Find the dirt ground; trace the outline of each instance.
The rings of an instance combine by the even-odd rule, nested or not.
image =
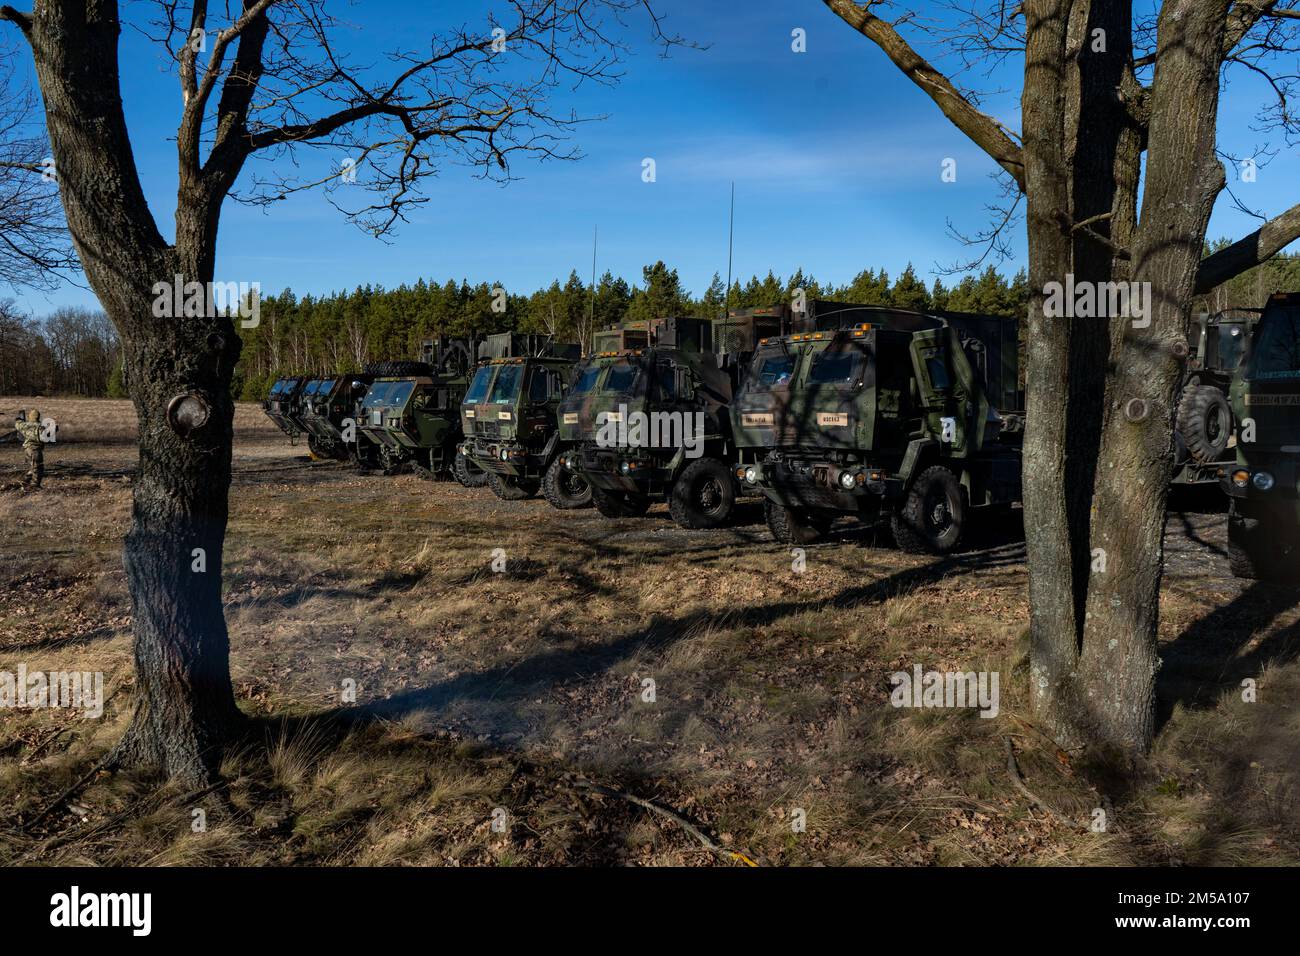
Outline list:
[[[124,728],[132,685],[130,613],[121,560],[135,459],[129,403],[44,402],[60,423],[59,442],[48,449],[46,488],[23,495],[18,447],[0,444],[0,670],[103,672],[107,705],[99,720],[53,709],[0,710],[0,863],[535,864],[1282,864],[1300,862],[1299,735],[1300,592],[1232,579],[1224,555],[1224,519],[1214,495],[1180,500],[1169,521],[1162,615],[1161,730],[1148,762],[1126,773],[1088,755],[1058,751],[1033,725],[1026,702],[1027,582],[1020,529],[982,527],[969,550],[942,560],[901,555],[868,529],[847,528],[797,557],[769,539],[755,503],[727,531],[682,532],[659,505],[644,519],[607,521],[591,510],[558,513],[540,499],[507,504],[482,491],[405,476],[358,475],[342,464],[310,461],[251,406],[239,408],[225,576],[235,692],[256,729],[223,767],[228,786],[217,794],[183,794],[125,774],[97,773],[65,803],[55,799],[92,769]],[[890,706],[891,673],[922,670],[997,672],[1000,712],[988,720],[970,708],[910,709]],[[1027,787],[1051,809],[1032,804],[1008,771],[1008,739]]]

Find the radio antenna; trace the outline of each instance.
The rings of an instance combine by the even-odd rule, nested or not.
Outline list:
[[[731,190],[728,253],[728,263],[727,284],[724,299],[724,319],[729,315],[730,295],[732,284],[732,267],[734,240],[734,224],[735,192],[734,181],[731,181]]]

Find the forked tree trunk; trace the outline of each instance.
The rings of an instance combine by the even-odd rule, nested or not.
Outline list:
[[[209,780],[220,758],[220,748],[242,721],[230,684],[228,638],[221,601],[223,544],[228,515],[233,411],[229,387],[241,344],[229,319],[157,316],[155,283],[166,283],[169,297],[175,276],[205,284],[212,279],[217,203],[182,191],[176,246],[167,244],[158,233],[138,181],[118,91],[116,4],[37,2],[28,35],[45,104],[48,132],[69,227],[88,279],[121,336],[126,382],[138,416],[140,460],[134,490],[131,528],[125,540],[125,564],[132,603],[137,681],[132,722],[114,754],[116,763],[153,769],[187,783]],[[167,417],[172,401],[190,394],[209,409],[206,423],[194,430]]]
[[[1028,428],[1025,451],[1025,512],[1031,576],[1031,697],[1037,716],[1063,745],[1098,744],[1134,754],[1149,748],[1154,732],[1158,613],[1176,390],[1185,363],[1190,304],[1210,211],[1224,177],[1214,149],[1219,55],[1226,1],[1198,4],[1166,2],[1161,21],[1160,58],[1152,96],[1142,222],[1134,220],[1142,136],[1113,92],[1123,86],[1130,30],[1127,4],[1074,2],[1075,24],[1065,22],[1072,5],[1064,0],[1029,0],[1025,6],[1029,34],[1023,102],[1031,285]],[[1131,318],[1047,318],[1042,314],[1045,282],[1063,282],[1070,273],[1078,284],[1133,280],[1151,287],[1150,326],[1135,327]],[[1106,32],[1107,55],[1097,56],[1086,44],[1098,28]]]

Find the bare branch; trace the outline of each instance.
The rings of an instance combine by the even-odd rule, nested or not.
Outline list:
[[[21,12],[8,5],[0,6],[0,20],[6,20],[12,22],[21,30],[25,37],[30,38],[32,26],[31,14],[27,13]]]
[[[970,101],[958,91],[954,84],[914,50],[892,25],[870,13],[877,0],[870,0],[861,6],[851,0],[822,0],[826,5],[844,21],[877,45],[901,71],[929,96],[951,122],[989,155],[1024,189],[1024,166],[1021,150],[1001,123],[974,107]]]
[[[1236,276],[1268,260],[1292,242],[1300,238],[1300,203],[1266,223],[1253,233],[1202,260],[1197,271],[1196,294],[1203,294]]]

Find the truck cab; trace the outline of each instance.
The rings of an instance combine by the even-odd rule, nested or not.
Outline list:
[[[375,376],[356,374],[315,379],[308,383],[302,394],[300,420],[308,436],[309,448],[314,456],[341,460],[356,456],[356,414],[358,404],[364,397]]]
[[[1222,484],[1230,499],[1228,530],[1230,565],[1235,576],[1292,584],[1300,583],[1300,294],[1276,294],[1270,298],[1251,337],[1247,353],[1231,384],[1231,403],[1237,422],[1236,464],[1225,472]]]
[[[1204,313],[1194,317],[1189,338],[1189,357],[1181,389],[1175,420],[1175,461],[1174,484],[1200,484],[1219,481],[1222,474],[1236,460],[1232,442],[1235,418],[1230,402],[1229,393],[1234,374],[1240,365],[1260,310],[1232,309],[1212,314]]]
[[[830,314],[824,306],[813,331],[763,340],[731,409],[738,444],[756,460],[737,472],[747,485],[764,494],[767,522],[775,539],[807,544],[825,535],[838,517],[847,516],[870,522],[889,518],[900,547],[915,552],[946,553],[960,544],[971,507],[1011,504],[1020,497],[1020,449],[1023,421],[1015,367],[1015,321],[950,313],[931,315],[859,306]]]
[[[280,378],[273,383],[267,398],[263,403],[263,408],[268,417],[294,442],[304,429],[299,417],[302,393],[311,380],[302,376]]]
[[[483,471],[493,492],[505,501],[530,498],[541,490],[552,506],[565,510],[590,506],[590,489],[581,477],[558,464],[563,445],[558,428],[558,408],[574,380],[577,348],[542,345],[534,351],[524,344],[522,354],[483,359],[466,390],[460,411],[465,439],[460,451],[466,460]],[[495,335],[486,344],[491,348]]]
[[[469,381],[469,369],[476,344],[473,340],[445,339],[424,341],[421,362],[382,363],[372,368],[375,376],[357,410],[357,435],[375,446],[377,461],[387,474],[409,467],[428,478],[454,477],[465,484],[465,468],[460,456],[461,426],[460,405]]]
[[[606,517],[643,516],[655,500],[667,501],[672,519],[685,528],[717,528],[729,519],[741,489],[735,477],[736,451],[728,407],[736,388],[742,355],[753,349],[756,329],[778,329],[780,319],[734,314],[726,319],[669,318],[598,332],[594,344],[602,346],[579,367],[574,386],[560,407],[560,439],[572,448],[561,456],[561,467],[580,475],[591,485],[593,505]]]

